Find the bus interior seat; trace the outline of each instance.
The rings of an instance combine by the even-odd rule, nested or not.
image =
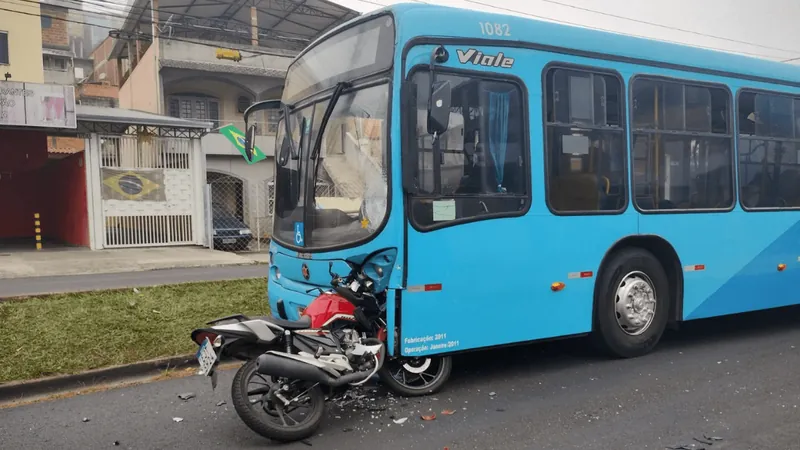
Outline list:
[[[593,211],[598,209],[600,200],[600,190],[598,186],[597,179],[594,174],[570,174],[554,177],[550,194],[553,208],[560,211]]]
[[[800,173],[794,169],[790,169],[783,171],[780,175],[778,190],[788,206],[800,206]]]

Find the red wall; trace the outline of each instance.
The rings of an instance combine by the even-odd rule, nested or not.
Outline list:
[[[42,222],[44,235],[48,237],[67,244],[81,246],[89,246],[88,223],[88,210],[86,192],[84,153],[80,152],[61,160],[53,161],[41,172],[45,178],[42,182],[50,194],[42,202],[44,208]]]
[[[38,201],[40,192],[43,188],[40,184],[40,175],[38,170],[47,163],[47,138],[44,133],[35,131],[0,130],[0,238],[29,237],[34,235],[34,221],[33,214],[42,206]]]
[[[46,238],[51,238],[72,245],[89,246],[84,156],[83,152],[58,160],[48,160],[46,134],[34,131],[16,131],[2,130],[0,134],[0,238],[34,237],[34,213],[40,213],[42,233]]]

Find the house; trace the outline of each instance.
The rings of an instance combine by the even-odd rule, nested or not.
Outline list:
[[[135,0],[122,29],[117,32],[108,59],[118,62],[115,71],[95,60],[95,67],[102,64],[106,79],[120,76],[119,107],[178,117],[212,122],[215,128],[202,141],[213,202],[245,222],[259,237],[271,232],[271,180],[274,170],[273,158],[278,115],[271,112],[258,117],[256,144],[268,158],[253,165],[246,163],[239,150],[217,129],[230,124],[243,131],[243,111],[256,100],[280,98],[287,68],[299,51],[324,32],[358,15],[355,11],[324,0],[299,0],[251,2],[240,0],[210,4],[170,0]]]

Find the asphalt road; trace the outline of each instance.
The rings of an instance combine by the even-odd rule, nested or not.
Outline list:
[[[223,373],[217,393],[213,393],[207,380],[196,377],[167,381],[0,411],[0,447],[4,449],[98,449],[115,447],[133,449],[303,449],[313,447],[333,450],[386,449],[579,449],[584,450],[689,448],[694,449],[788,450],[800,448],[800,377],[800,309],[694,323],[679,332],[670,332],[656,353],[633,360],[608,360],[585,350],[582,341],[563,341],[466,355],[457,359],[452,380],[441,394],[419,400],[396,399],[369,389],[363,392],[364,398],[348,406],[333,405],[318,435],[306,442],[279,446],[256,435],[241,423],[230,404],[229,389],[232,372]],[[704,435],[724,438],[707,446],[693,440]],[[184,403],[176,395],[192,391],[198,396]],[[420,413],[436,412],[434,421],[421,421]],[[392,418],[409,417],[403,425],[395,424]],[[456,411],[454,415],[441,415],[444,408]]]
[[[268,270],[268,265],[257,264],[251,265],[169,269],[120,273],[113,273],[44,277],[16,278],[0,280],[0,299],[13,297],[110,289],[128,288],[202,281],[212,281],[266,277]]]

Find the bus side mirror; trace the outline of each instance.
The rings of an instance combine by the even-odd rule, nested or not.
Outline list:
[[[274,109],[281,109],[281,100],[264,100],[252,104],[244,111],[245,133],[245,153],[247,161],[252,161],[255,144],[255,140],[256,128],[255,124],[250,125],[249,123],[251,115],[255,112],[260,111]]]
[[[429,104],[428,109],[427,123],[428,133],[432,135],[440,135],[448,130],[451,111],[452,89],[450,81],[436,81],[431,87]]]
[[[246,131],[245,142],[245,151],[246,157],[248,161],[253,161],[253,151],[255,144],[256,129],[256,125],[254,124],[249,126]]]

